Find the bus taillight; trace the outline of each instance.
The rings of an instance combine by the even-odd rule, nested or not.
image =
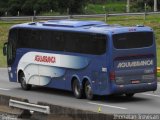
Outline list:
[[[113,71],[111,72],[110,73],[110,80],[115,80],[115,72]]]

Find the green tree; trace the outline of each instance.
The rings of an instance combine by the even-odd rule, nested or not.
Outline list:
[[[8,4],[5,3],[8,3],[8,0],[0,0],[0,16],[4,15],[7,10]]]
[[[120,2],[125,1],[127,0],[88,0],[89,3],[96,4],[102,4],[110,2],[111,3],[115,2],[119,2],[122,1]]]
[[[16,14],[17,16],[17,12],[20,11],[21,11],[21,6],[24,2],[26,0],[9,0],[8,3],[8,8],[7,9],[10,14],[15,16]]]
[[[69,12],[71,14],[76,14],[83,13],[83,9],[87,3],[87,0],[64,0],[66,1],[62,0],[59,0],[59,3],[58,4],[60,13],[64,13]],[[68,10],[70,11],[67,11]]]
[[[34,6],[36,2],[36,0],[26,0],[24,3],[24,5],[23,3],[21,9],[24,15],[34,15]]]
[[[84,8],[86,5],[87,1],[85,0],[75,0],[70,6],[70,14],[78,14],[83,13]]]
[[[74,2],[74,0],[58,0],[58,9],[59,7],[58,11],[61,13],[66,13],[68,11],[66,10],[70,8],[70,7]]]
[[[58,1],[56,0],[38,0],[34,6],[34,9],[38,11],[39,12],[46,12],[51,10],[56,11],[58,10]]]
[[[34,14],[34,10],[36,10],[37,15],[38,14],[42,12],[49,12],[51,10],[56,12],[65,13],[66,13],[68,8],[69,8],[70,15],[71,14],[76,14],[83,13],[83,9],[85,5],[87,2],[87,0],[0,0],[0,15],[4,15],[5,11],[8,11],[8,13],[15,16],[16,14],[17,16],[18,10],[21,14],[26,15],[32,15]]]
[[[154,4],[154,0],[131,0],[131,10],[134,12],[144,12],[145,8],[144,7],[146,2],[147,7],[147,11],[153,11]],[[160,9],[160,1],[158,0],[158,9]]]

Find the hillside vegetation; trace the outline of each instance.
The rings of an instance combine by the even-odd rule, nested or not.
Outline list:
[[[118,1],[120,2],[109,2],[102,4],[91,4],[91,3],[86,6],[85,10],[85,14],[97,14],[112,13],[119,13],[126,12],[126,2],[122,1]]]
[[[29,15],[35,15],[33,14],[39,15],[43,15],[41,14],[48,15],[49,12],[51,14],[49,15],[60,14],[85,14],[102,13],[107,12],[109,13],[126,12],[127,2],[127,0],[0,0],[0,16],[6,16]],[[155,0],[130,0],[130,12],[144,12],[145,10],[145,2],[146,4],[146,11],[153,11],[154,1]],[[160,8],[160,1],[158,0],[157,0],[158,8],[159,10]]]

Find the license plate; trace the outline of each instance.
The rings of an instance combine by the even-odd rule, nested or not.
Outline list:
[[[134,84],[139,84],[141,82],[138,80],[132,80],[131,83]]]

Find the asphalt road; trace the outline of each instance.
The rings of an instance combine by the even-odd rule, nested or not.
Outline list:
[[[42,87],[35,87],[30,91],[23,91],[18,83],[15,83],[9,82],[8,77],[7,70],[2,68],[0,70],[0,94],[8,95],[16,97],[26,98],[27,99],[32,103],[36,103],[39,101],[50,103],[57,105],[60,105],[73,108],[77,108],[79,109],[93,111],[97,112],[99,107],[101,107],[101,112],[103,113],[124,114],[131,114],[129,113],[135,114],[139,113],[150,114],[160,114],[160,84],[158,85],[158,89],[154,93],[152,92],[141,93],[135,94],[134,98],[128,99],[124,96],[111,96],[97,97],[97,99],[93,101],[91,101],[84,99],[76,99],[71,92],[64,91],[60,90],[50,89]]]

